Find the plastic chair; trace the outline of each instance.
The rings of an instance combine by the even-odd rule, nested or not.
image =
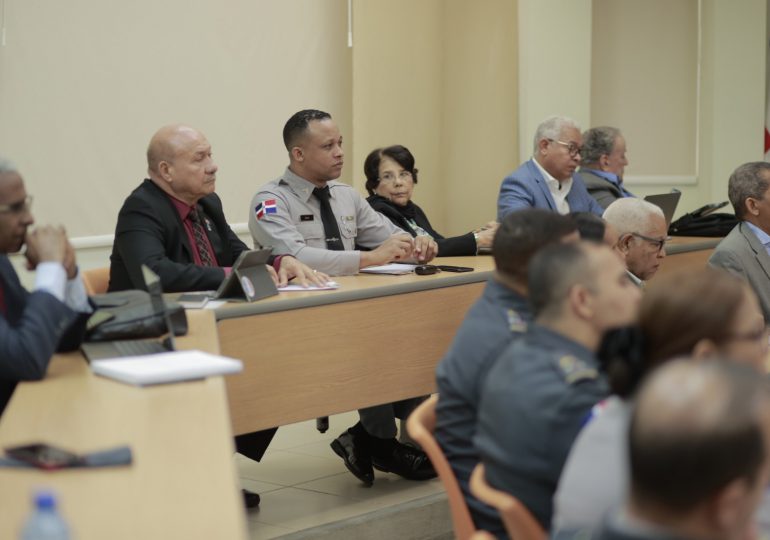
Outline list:
[[[89,295],[102,294],[107,292],[109,281],[110,267],[104,267],[81,272],[81,276],[83,280],[87,294]]]
[[[481,501],[497,509],[500,515],[509,537],[515,540],[545,540],[547,536],[545,531],[529,510],[515,497],[505,492],[495,489],[488,484],[484,475],[484,466],[480,462],[472,473],[470,480],[470,491]]]
[[[454,531],[458,540],[471,540],[476,530],[468,508],[456,477],[449,463],[434,436],[436,421],[436,406],[438,399],[438,395],[433,395],[414,410],[407,420],[407,430],[409,434],[422,448],[426,452],[441,480],[448,497]]]

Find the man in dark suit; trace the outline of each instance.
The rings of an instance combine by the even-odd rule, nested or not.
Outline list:
[[[152,137],[147,152],[149,179],[145,179],[126,199],[118,217],[111,261],[109,291],[144,288],[140,265],[145,264],[159,275],[164,292],[192,291],[216,289],[231,270],[232,265],[240,254],[249,249],[235,234],[226,222],[220,199],[214,192],[218,167],[212,159],[211,146],[202,133],[188,126],[170,125],[162,128]],[[281,256],[270,259],[268,268],[279,286],[285,285],[288,279],[296,277],[300,284],[312,283],[321,285],[329,279],[324,274],[315,272],[291,256]],[[270,429],[235,437],[237,452],[255,460],[260,460],[276,430]],[[259,495],[244,490],[246,507],[259,505]]]
[[[730,177],[728,185],[728,197],[734,209],[735,215],[740,221],[726,237],[719,243],[708,262],[712,266],[724,268],[746,279],[758,297],[766,323],[770,323],[770,193],[767,189],[770,185],[770,163],[762,161],[746,163],[737,168]]]
[[[34,221],[30,209],[32,198],[27,195],[22,178],[9,162],[0,158],[0,414],[5,407],[19,381],[43,379],[50,359],[56,350],[69,350],[77,347],[82,339],[87,315],[91,310],[82,281],[79,277],[73,250],[62,227],[41,226],[30,232],[28,228]],[[27,267],[37,270],[34,290],[30,293],[22,287],[7,255],[18,251],[26,244]]]
[[[523,208],[538,208],[549,209],[564,214],[572,212],[591,212],[598,215],[602,214],[603,209],[588,193],[581,178],[575,171],[581,161],[582,138],[578,125],[572,120],[565,117],[554,116],[546,119],[538,126],[534,139],[534,156],[505,178],[501,185],[498,200],[498,221],[502,221],[507,214]]]
[[[149,177],[126,198],[118,217],[111,261],[109,291],[143,288],[141,265],[145,264],[159,275],[165,292],[173,292],[217,289],[240,253],[249,249],[227,225],[219,197],[214,193],[217,167],[211,156],[211,146],[202,133],[188,126],[172,125],[161,128],[152,138],[147,151]],[[312,283],[321,284],[326,279],[289,255],[269,260],[277,272],[274,277],[279,285],[285,285],[288,280],[295,277],[300,284]]]
[[[624,169],[628,164],[626,153],[626,141],[619,129],[612,127],[603,126],[589,129],[583,135],[582,162],[579,173],[590,195],[605,209],[616,199],[634,196],[623,185],[623,177]]]

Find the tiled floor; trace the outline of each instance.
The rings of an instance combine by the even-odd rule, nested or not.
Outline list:
[[[324,435],[315,430],[315,421],[304,422],[280,428],[262,461],[257,463],[239,455],[235,457],[242,487],[261,494],[260,508],[248,511],[249,534],[252,540],[272,538],[311,527],[353,517],[400,503],[442,492],[440,481],[416,482],[405,480],[397,476],[376,471],[374,486],[367,488],[347,471],[342,461],[329,447],[330,441],[358,420],[356,412],[330,417],[330,428]]]

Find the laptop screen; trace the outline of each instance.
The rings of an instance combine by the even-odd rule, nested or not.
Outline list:
[[[176,350],[176,344],[174,338],[173,326],[163,297],[162,288],[159,276],[145,265],[141,266],[144,283],[150,296],[151,303],[153,314],[162,314],[169,341],[171,346],[171,350]]]

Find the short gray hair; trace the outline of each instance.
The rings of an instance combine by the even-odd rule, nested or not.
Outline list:
[[[631,233],[645,234],[650,224],[650,216],[657,215],[663,219],[664,215],[660,207],[642,199],[629,197],[615,200],[607,207],[602,216],[606,222],[615,228],[620,235]]]
[[[13,173],[18,173],[16,166],[9,160],[1,156],[0,157],[0,174]]]
[[[616,139],[622,134],[618,128],[606,126],[592,128],[583,133],[583,143],[581,155],[583,164],[594,164],[598,163],[602,155],[608,155],[612,152]]]
[[[574,128],[580,131],[580,127],[575,121],[568,117],[562,116],[550,116],[541,122],[538,126],[535,133],[533,147],[533,154],[537,153],[540,140],[547,139],[558,140],[561,133],[565,128]]]
[[[767,176],[770,172],[770,163],[763,161],[757,162],[749,162],[738,167],[732,174],[729,179],[728,186],[728,197],[733,207],[737,219],[743,219],[746,211],[745,202],[747,198],[762,199],[768,188],[768,178]],[[761,174],[764,171],[766,175]]]

